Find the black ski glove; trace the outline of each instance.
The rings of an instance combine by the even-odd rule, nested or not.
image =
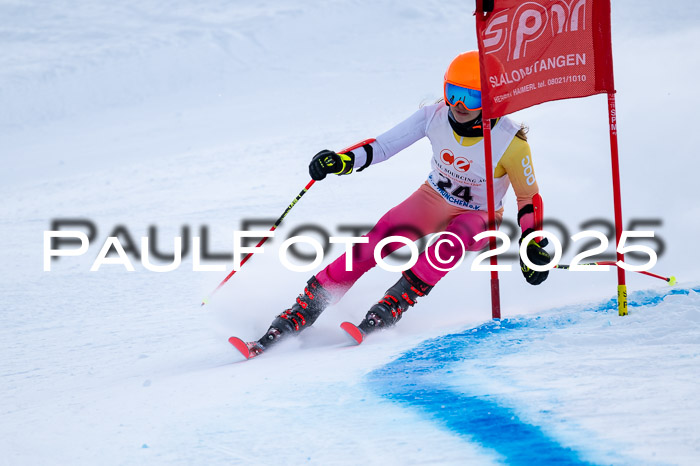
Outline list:
[[[548,240],[543,237],[539,243],[534,239],[530,240],[526,249],[528,259],[535,265],[547,265],[550,261],[550,254],[543,248],[548,244]],[[531,269],[525,265],[521,257],[520,262],[521,270],[527,282],[532,285],[539,285],[547,279],[549,271],[540,272]],[[523,239],[529,234],[535,230],[532,229],[527,229],[522,235],[519,241],[519,245],[521,244]]]
[[[315,155],[312,159],[309,166],[309,173],[313,180],[323,180],[327,174],[331,174],[344,175],[352,173],[354,162],[354,155],[352,152],[342,153],[339,154],[329,150],[322,150]]]

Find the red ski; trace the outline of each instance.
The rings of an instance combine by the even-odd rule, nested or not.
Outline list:
[[[256,342],[245,342],[239,338],[232,336],[228,340],[246,359],[250,359],[263,353],[264,349]]]
[[[365,334],[362,330],[355,325],[349,322],[344,322],[339,326],[349,335],[351,336],[358,345],[362,343],[364,338]]]
[[[246,342],[237,337],[232,336],[228,339],[229,343],[235,347],[246,359],[251,359],[263,353],[267,349],[260,345],[257,341]],[[363,340],[366,333],[361,330],[360,328],[349,322],[342,322],[341,327],[347,334],[351,336],[354,342],[359,345]]]

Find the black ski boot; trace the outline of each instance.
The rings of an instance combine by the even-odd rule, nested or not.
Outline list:
[[[417,298],[427,295],[433,287],[425,283],[414,274],[411,270],[403,271],[401,279],[385,292],[385,296],[376,304],[372,306],[358,327],[365,334],[369,333],[375,330],[392,326],[398,322],[406,311],[416,303]]]
[[[304,329],[311,326],[331,301],[331,294],[319,284],[314,275],[308,281],[304,290],[296,299],[296,303],[290,308],[285,311],[275,318],[265,335],[257,342],[263,349],[267,349],[274,344],[291,335],[296,335]]]

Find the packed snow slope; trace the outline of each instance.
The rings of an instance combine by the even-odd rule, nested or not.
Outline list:
[[[487,274],[469,271],[472,254],[394,328],[352,349],[337,325],[344,320],[357,322],[397,276],[379,269],[370,272],[310,330],[271,353],[245,363],[225,340],[231,335],[257,339],[275,315],[292,304],[310,274],[287,271],[279,262],[276,249],[296,228],[310,223],[341,237],[346,226],[368,226],[421,185],[429,169],[429,146],[423,140],[389,161],[360,173],[316,183],[278,230],[278,236],[203,308],[198,305],[227,272],[193,272],[192,236],[207,236],[210,253],[231,254],[233,233],[247,220],[260,220],[266,230],[308,181],[307,160],[321,148],[339,149],[384,131],[440,96],[444,68],[458,52],[475,48],[473,6],[458,1],[320,0],[297,1],[0,2],[0,58],[0,310],[0,464],[331,464],[530,464],[534,462],[614,464],[697,464],[700,459],[699,415],[700,343],[698,162],[693,132],[700,95],[696,84],[700,58],[692,46],[700,41],[700,7],[693,1],[674,2],[674,9],[662,9],[656,1],[613,1],[613,40],[618,106],[624,224],[654,229],[659,260],[653,271],[680,279],[674,290],[655,279],[628,273],[632,305],[629,317],[619,318],[610,302],[615,290],[615,273],[553,271],[543,286],[528,286],[517,271],[501,274],[503,321],[491,322]],[[613,213],[605,97],[599,96],[542,105],[512,115],[527,125],[546,216],[564,225],[563,238],[590,227],[604,231]],[[109,263],[90,273],[93,260],[114,230],[123,243],[141,251],[140,237],[148,235],[160,251],[172,252],[174,236],[183,236],[190,248],[177,271],[151,273],[132,255],[135,272]],[[56,218],[91,221],[97,233],[85,255],[52,260],[50,273],[43,271],[43,234]],[[515,221],[515,200],[506,202],[506,218]],[[335,245],[324,260],[324,265],[341,252]],[[230,270],[231,261],[203,261]],[[570,244],[564,263],[579,251]]]

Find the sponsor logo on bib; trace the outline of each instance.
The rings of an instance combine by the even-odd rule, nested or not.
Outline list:
[[[452,151],[445,149],[441,152],[440,157],[442,162],[448,165],[453,165],[454,169],[459,172],[466,173],[470,168],[472,161],[469,160],[463,157],[455,157]]]

